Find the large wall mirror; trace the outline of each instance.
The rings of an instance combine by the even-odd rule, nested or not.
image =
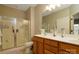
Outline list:
[[[42,19],[42,28],[46,30],[46,32],[49,32],[54,31],[58,33],[61,33],[63,31],[64,34],[75,34],[73,35],[78,34],[79,36],[79,4],[62,4],[58,5],[47,5],[46,9],[47,7],[47,10],[41,15],[43,16]]]

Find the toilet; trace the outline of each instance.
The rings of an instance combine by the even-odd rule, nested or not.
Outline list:
[[[33,44],[33,42],[31,40],[30,42],[26,42],[25,45],[25,53],[28,54],[32,53],[31,49]]]

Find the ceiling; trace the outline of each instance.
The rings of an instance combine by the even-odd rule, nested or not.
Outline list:
[[[41,15],[46,16],[50,14],[58,11],[68,7],[72,5],[70,4],[62,4],[61,6],[56,8],[51,11],[46,10],[46,11]]]
[[[37,5],[35,4],[3,4],[6,6],[17,9],[22,11],[26,11],[29,7],[35,7]],[[43,14],[43,16],[45,16],[57,11],[58,11],[65,8],[69,7],[71,4],[62,4],[64,5],[60,5],[62,6],[57,8],[55,9],[54,9],[51,11],[45,11]]]
[[[33,7],[37,5],[35,4],[4,4],[4,5],[9,7],[18,9],[22,11],[26,11],[29,7]]]

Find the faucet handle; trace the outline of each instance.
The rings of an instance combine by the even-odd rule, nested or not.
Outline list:
[[[64,32],[64,28],[61,28],[61,37],[64,37],[64,34],[63,36]]]

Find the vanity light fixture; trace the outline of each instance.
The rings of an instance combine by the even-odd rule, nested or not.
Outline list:
[[[51,4],[47,6],[46,5],[46,10],[52,11],[52,9],[56,9],[54,8],[59,7],[62,5],[58,4]]]
[[[52,9],[48,6],[46,6],[46,10],[52,11]]]
[[[57,7],[61,7],[61,4],[57,4],[56,3]]]
[[[55,9],[56,7],[56,5],[54,4],[48,6],[52,9]]]

